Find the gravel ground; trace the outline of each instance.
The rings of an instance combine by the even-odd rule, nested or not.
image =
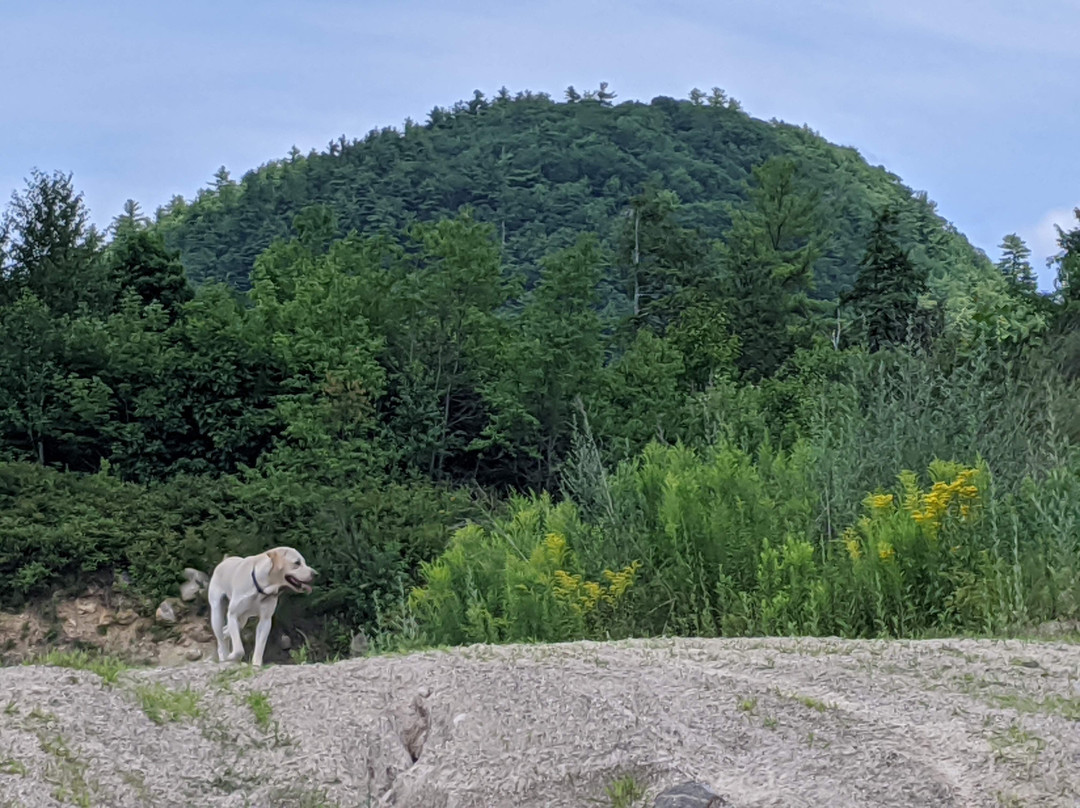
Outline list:
[[[352,660],[335,664],[251,668],[201,663],[170,669],[129,670],[109,685],[92,672],[50,667],[0,668],[0,784],[0,806],[375,806],[564,808],[613,805],[607,789],[620,778],[631,778],[652,797],[664,787],[691,780],[707,783],[733,806],[1078,806],[1080,797],[1080,646],[1062,643],[1005,641],[851,642],[825,639],[647,640],[543,646],[472,647],[451,651]]]

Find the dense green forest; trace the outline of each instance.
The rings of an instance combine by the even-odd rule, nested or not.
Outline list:
[[[213,185],[190,202],[177,198],[158,214],[158,228],[170,248],[177,249],[193,281],[221,280],[247,290],[254,261],[275,240],[298,236],[294,216],[310,204],[326,205],[335,215],[335,234],[401,230],[415,223],[456,215],[462,207],[470,206],[477,221],[494,224],[505,267],[524,271],[531,279],[544,256],[573,245],[581,232],[594,233],[605,247],[616,245],[633,198],[649,188],[671,192],[679,201],[678,223],[714,239],[731,227],[731,206],[746,203],[746,182],[753,167],[772,157],[787,156],[797,160],[806,186],[816,194],[822,241],[815,259],[815,296],[830,299],[853,283],[874,211],[890,203],[896,207],[901,236],[936,279],[988,269],[990,263],[939,217],[925,194],[915,194],[885,169],[869,167],[854,149],[836,147],[806,128],[753,119],[719,88],[683,101],[661,97],[648,104],[630,102],[614,105],[607,87],[581,96],[571,88],[562,104],[543,94],[501,92],[491,100],[478,93],[471,101],[433,110],[427,124],[374,130],[362,140],[331,142],[324,153],[292,154],[233,181],[222,166]]]
[[[1041,621],[1080,618],[1080,471],[1078,402],[1080,227],[1060,233],[1055,294],[1037,294],[1028,247],[1010,233],[993,264],[895,178],[804,129],[752,120],[721,92],[614,106],[606,88],[558,103],[530,93],[434,110],[429,121],[266,166],[146,218],[131,201],[104,234],[94,229],[70,175],[33,173],[0,222],[0,569],[7,581],[0,604],[11,608],[99,577],[151,602],[173,590],[185,565],[209,570],[223,555],[292,543],[323,573],[316,594],[290,605],[321,624],[327,649],[342,652],[356,629],[374,635],[377,646],[661,634],[820,633],[861,636],[1021,630]]]

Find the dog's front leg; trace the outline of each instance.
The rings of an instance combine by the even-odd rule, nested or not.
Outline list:
[[[264,610],[260,612],[256,631],[254,647],[252,657],[252,665],[256,667],[262,666],[264,651],[270,631],[272,620],[272,609],[269,613]]]

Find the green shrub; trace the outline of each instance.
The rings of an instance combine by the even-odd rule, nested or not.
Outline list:
[[[466,492],[428,483],[380,484],[368,480],[354,488],[325,489],[284,474],[247,480],[182,476],[148,486],[121,482],[107,474],[79,475],[26,464],[0,464],[0,573],[11,583],[0,592],[0,607],[16,607],[65,587],[82,588],[94,574],[109,582],[118,573],[128,580],[130,593],[149,602],[174,594],[187,566],[209,572],[226,555],[249,555],[283,543],[296,546],[320,573],[313,596],[283,601],[281,616],[286,622],[299,613],[340,627],[337,645],[347,646],[351,629],[375,627],[381,611],[391,608],[415,582],[421,565],[443,551],[452,529],[476,511],[473,500]]]
[[[569,500],[554,505],[549,494],[531,498],[511,497],[508,516],[494,520],[488,529],[473,523],[456,531],[447,550],[434,561],[422,566],[423,585],[412,590],[410,605],[428,641],[437,644],[524,641],[554,642],[608,635],[617,629],[619,612],[639,566],[636,562],[616,571],[604,570],[600,582],[585,577],[574,547],[587,542],[594,531],[581,522],[576,508]]]
[[[591,560],[593,564],[622,565],[627,554],[641,561],[643,570],[640,582],[631,595],[636,633],[717,634],[728,622],[730,631],[750,630],[754,620],[741,593],[754,591],[765,543],[808,538],[814,500],[805,471],[808,455],[803,446],[785,454],[762,446],[756,458],[721,443],[705,452],[653,443],[637,458],[621,465],[610,480],[614,512],[602,529],[609,536],[619,538],[604,544],[606,558]]]

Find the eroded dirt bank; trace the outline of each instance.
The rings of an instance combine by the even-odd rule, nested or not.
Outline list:
[[[1062,643],[1005,641],[852,642],[804,639],[655,641],[549,646],[486,647],[311,665],[269,667],[260,671],[201,662],[181,667],[125,671],[110,685],[90,671],[20,666],[0,670],[0,805],[217,806],[409,806],[554,808],[613,804],[605,789],[620,778],[648,791],[644,806],[664,787],[692,779],[709,784],[734,806],[1076,806],[1080,798],[1080,646]]]

